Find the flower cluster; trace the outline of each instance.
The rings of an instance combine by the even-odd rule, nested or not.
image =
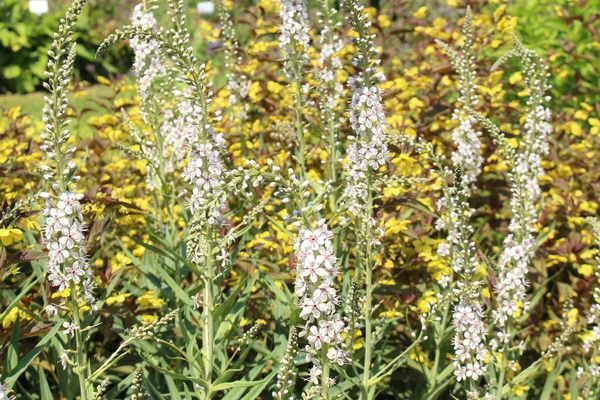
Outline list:
[[[286,55],[286,71],[296,70],[298,66],[306,63],[307,59],[307,51],[309,47],[310,38],[309,33],[309,25],[307,8],[305,0],[280,0],[280,16],[282,23],[280,28],[279,45]],[[290,63],[295,64],[297,65],[290,65]]]
[[[45,217],[44,242],[48,250],[48,278],[52,286],[62,291],[68,288],[72,290],[79,289],[84,301],[94,307],[95,299],[93,294],[94,286],[86,255],[84,230],[85,226],[81,212],[81,201],[84,195],[74,193],[69,186],[80,179],[75,173],[77,165],[71,158],[76,148],[66,146],[70,136],[68,128],[70,121],[65,118],[68,103],[67,92],[76,50],[72,37],[77,19],[81,12],[83,5],[83,1],[76,1],[69,9],[49,52],[50,58],[47,68],[48,81],[44,86],[52,93],[54,98],[46,97],[43,111],[44,131],[41,136],[44,141],[42,149],[46,151],[46,157],[50,165],[43,165],[41,169],[43,177],[49,182],[56,195],[45,192],[40,193],[40,197],[45,198],[46,202],[43,212]],[[56,308],[51,305],[48,310],[51,314],[56,313]]]
[[[447,228],[448,232],[447,241],[438,246],[438,252],[440,256],[445,257],[451,256],[451,265],[454,272],[460,275],[467,280],[475,273],[477,263],[476,256],[476,247],[471,238],[474,232],[473,228],[470,223],[473,212],[468,203],[468,190],[463,182],[460,181],[460,177],[455,175],[455,186],[446,188],[447,196],[442,197],[438,202],[438,207],[440,210],[447,206],[448,211],[448,215],[440,218],[436,223],[436,228],[439,229]]]
[[[293,389],[295,383],[296,373],[294,369],[294,359],[297,353],[297,344],[298,336],[296,328],[292,327],[290,331],[286,352],[282,360],[282,364],[278,373],[277,378],[276,390],[272,392],[272,397],[276,400],[293,400],[294,396],[290,393]]]
[[[335,23],[336,10],[330,6],[328,0],[321,0],[321,9],[318,13],[322,27],[319,38],[320,50],[317,67],[314,75],[317,81],[317,91],[319,95],[318,105],[321,119],[328,137],[322,136],[329,141],[329,179],[335,181],[337,177],[336,170],[339,154],[338,130],[342,123],[342,115],[337,110],[344,94],[344,86],[338,81],[339,71],[343,70],[342,60],[336,55],[343,49],[344,43],[335,30],[341,26],[341,22]]]
[[[468,303],[462,301],[454,308],[453,319],[453,323],[455,330],[455,335],[453,338],[453,343],[455,352],[454,371],[456,377],[459,382],[468,378],[475,381],[485,374],[487,370],[486,360],[489,356],[485,340],[486,334],[486,328],[483,321],[483,313],[482,308],[478,303],[473,301]]]
[[[483,361],[487,355],[487,331],[483,319],[483,311],[478,299],[479,293],[479,283],[473,281],[477,265],[477,251],[476,246],[472,238],[474,231],[470,221],[473,213],[468,202],[470,191],[460,174],[454,173],[454,185],[450,187],[445,184],[444,196],[438,202],[438,208],[448,207],[448,215],[439,219],[436,225],[437,229],[447,228],[448,232],[447,241],[438,246],[438,253],[443,257],[450,257],[450,266],[459,279],[450,285],[451,277],[443,275],[439,282],[444,289],[449,286],[455,297],[460,299],[459,303],[453,307],[453,315],[454,335],[452,339],[455,352],[454,373],[458,381],[469,379],[476,380],[485,373],[487,367]],[[451,175],[447,167],[442,172],[441,176]]]
[[[137,76],[139,91],[142,102],[146,102],[151,94],[150,87],[154,82],[167,74],[167,70],[159,54],[159,42],[155,39],[148,39],[138,36],[131,38],[130,44],[135,54],[134,70]],[[131,18],[132,25],[147,30],[151,30],[156,27],[157,22],[151,10],[146,10],[144,4],[137,4],[134,9]]]
[[[315,371],[319,369],[317,354],[326,349],[327,356],[330,361],[341,365],[345,363],[348,357],[343,345],[343,339],[342,335],[346,329],[345,325],[340,316],[336,311],[336,307],[339,303],[339,298],[335,285],[335,280],[338,275],[337,258],[334,253],[332,241],[333,235],[323,218],[317,224],[316,229],[302,228],[294,245],[297,271],[295,285],[295,291],[301,311],[300,316],[306,323],[300,336],[306,336],[309,343],[306,347],[308,358],[313,360]]]
[[[248,116],[249,106],[248,102],[244,101],[248,96],[251,82],[246,75],[240,73],[239,67],[242,63],[242,58],[239,54],[239,44],[236,38],[236,34],[231,14],[222,0],[218,0],[216,4],[222,31],[222,45],[224,48],[225,57],[224,61],[226,69],[226,74],[227,80],[226,87],[229,92],[229,104],[231,123],[237,117],[241,122],[242,127]]]
[[[189,149],[188,162],[183,171],[182,176],[185,180],[193,185],[192,193],[189,202],[190,210],[194,213],[198,211],[205,212],[207,221],[211,224],[218,224],[222,219],[222,213],[226,205],[226,194],[223,187],[225,175],[227,171],[223,162],[221,155],[225,148],[225,142],[222,134],[217,134],[212,126],[208,121],[208,110],[206,109],[212,98],[212,91],[204,92],[203,86],[203,98],[198,99],[196,94],[188,88],[182,92],[177,92],[176,97],[182,96],[184,100],[179,104],[179,111],[187,123],[183,135]],[[205,80],[204,65],[199,74],[201,81]],[[213,121],[221,120],[220,112],[216,112]],[[207,84],[208,90],[212,84]]]
[[[359,76],[349,78],[348,85],[353,92],[350,107],[350,122],[357,137],[349,137],[353,142],[348,146],[347,153],[348,162],[347,181],[344,193],[348,200],[348,208],[356,214],[366,212],[364,208],[367,201],[369,181],[368,177],[386,163],[388,156],[388,151],[384,136],[388,127],[382,102],[382,91],[376,84],[385,80],[383,73],[377,72],[376,68],[380,61],[374,58],[377,53],[369,31],[371,24],[363,13],[364,7],[356,0],[341,2],[348,13],[347,18],[353,30],[360,35],[352,40],[360,53],[354,58],[353,64],[361,69]]]
[[[91,271],[88,264],[85,246],[84,226],[80,201],[84,195],[70,192],[62,192],[55,203],[47,192],[41,195],[48,198],[43,213],[45,217],[44,241],[48,250],[48,278],[52,286],[61,291],[79,284],[81,292],[90,304],[96,302],[93,293],[94,286],[91,275]]]
[[[483,161],[481,154],[481,132],[475,131],[473,125],[476,121],[462,110],[456,109],[451,118],[459,124],[452,132],[452,139],[456,147],[452,154],[452,161],[455,167],[460,169],[463,180],[467,186],[475,183],[480,172]],[[468,7],[462,32],[464,41],[461,52],[456,52],[442,42],[437,41],[448,53],[454,68],[458,74],[460,95],[458,101],[463,107],[472,108],[477,105],[478,99],[475,93],[477,86],[475,82],[476,78],[473,47],[472,17],[470,7]]]
[[[524,48],[516,38],[516,49],[513,55],[517,55],[523,63],[523,73],[529,93],[528,104],[529,112],[524,125],[524,137],[516,154],[509,160],[513,168],[508,174],[511,185],[512,194],[510,205],[512,216],[509,226],[510,233],[504,241],[504,250],[501,256],[498,277],[497,291],[499,308],[494,313],[497,322],[501,327],[519,308],[519,304],[528,307],[525,302],[526,292],[529,283],[526,275],[536,247],[535,233],[538,213],[536,207],[541,190],[537,179],[545,172],[541,166],[542,158],[549,153],[548,136],[552,130],[550,122],[550,111],[541,104],[548,99],[544,94],[550,87],[547,81],[547,68],[534,52]]]
[[[481,166],[483,162],[483,158],[480,153],[481,145],[480,137],[482,132],[476,131],[473,127],[475,120],[464,113],[463,114],[456,109],[452,119],[456,121],[460,124],[452,132],[452,139],[456,146],[456,148],[451,157],[453,164],[463,170],[464,179],[466,184],[474,184],[481,171]]]

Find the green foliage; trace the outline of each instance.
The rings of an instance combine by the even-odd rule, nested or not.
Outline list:
[[[3,0],[0,4],[0,92],[28,93],[40,88],[45,78],[44,72],[48,57],[47,52],[52,41],[53,32],[64,10],[37,15],[29,11],[26,0]],[[99,22],[115,16],[118,9],[116,1],[99,2],[83,16],[78,27],[76,39],[79,44],[77,54],[78,58],[75,65],[75,76],[85,79],[92,79],[97,74],[110,74],[125,73],[131,65],[132,55],[126,44],[116,47],[100,62],[94,58],[94,52],[105,35],[105,27],[101,29]]]

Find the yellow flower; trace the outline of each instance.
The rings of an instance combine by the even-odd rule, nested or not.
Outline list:
[[[574,326],[577,321],[577,318],[579,314],[579,310],[575,308],[570,309],[567,314],[568,318],[568,323],[570,326]]]
[[[118,252],[111,260],[111,269],[114,273],[118,271],[124,267],[132,263],[132,260],[123,253],[125,252]]]
[[[256,103],[261,101],[265,96],[265,95],[261,88],[260,82],[256,81],[250,85],[248,94],[252,102]]]
[[[32,317],[20,308],[24,305],[20,302],[17,306],[13,307],[9,313],[6,316],[2,322],[2,328],[6,329],[15,323],[18,317],[21,321],[28,320],[32,320]]]
[[[126,294],[119,294],[112,296],[108,297],[106,300],[106,304],[110,306],[116,303],[117,304],[121,304],[125,302],[127,298],[128,298],[132,295],[128,293]]]
[[[391,25],[391,21],[389,17],[389,16],[382,14],[380,15],[379,15],[377,19],[378,23],[381,28],[385,28]]]
[[[530,388],[529,386],[525,386],[517,385],[511,388],[511,392],[515,395],[519,397],[523,396],[526,392],[527,393]]]
[[[96,80],[97,78],[98,83],[100,83],[104,85],[110,85],[110,80],[106,79],[107,78],[101,76],[97,76]]]
[[[381,313],[380,312],[380,317],[389,319],[394,318],[401,318],[405,315],[404,314],[398,311],[392,310],[388,310],[390,311],[385,311]]]
[[[165,303],[165,301],[157,297],[156,296],[154,291],[149,291],[135,300],[135,304],[138,305],[138,311],[143,310],[161,308]]]
[[[422,296],[417,302],[417,307],[420,311],[424,313],[429,311],[430,307],[429,305],[437,302],[437,298],[435,296],[435,291],[425,291]]]
[[[581,264],[578,268],[577,270],[579,274],[583,275],[585,277],[590,277],[594,275],[594,268],[592,265],[588,264]]]
[[[14,228],[10,229],[6,229],[2,228],[4,229],[0,229],[0,240],[4,246],[7,246],[21,241],[23,237],[23,232],[19,229]]]
[[[20,226],[30,231],[34,230],[38,230],[40,227],[40,225],[36,220],[27,218],[24,218],[19,221]]]
[[[258,4],[258,6],[264,10],[266,14],[274,14],[278,12],[279,12],[279,1],[275,0],[260,0]]]
[[[60,298],[66,299],[70,297],[70,288],[66,288],[65,290],[56,292],[52,294],[51,299]]]
[[[418,18],[416,19],[421,19],[424,17],[425,17],[428,7],[422,6],[424,7],[419,8],[414,14],[413,12],[413,17]]]
[[[157,320],[158,320],[158,317],[154,315],[148,314],[142,314],[140,318],[143,323],[148,325],[152,323]]]
[[[275,94],[279,94],[284,88],[284,86],[276,82],[270,80],[267,84],[267,90]]]

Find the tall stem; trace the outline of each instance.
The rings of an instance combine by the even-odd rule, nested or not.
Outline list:
[[[297,157],[300,170],[300,176],[303,181],[306,176],[305,154],[304,131],[302,118],[303,108],[303,103],[301,83],[302,83],[301,76],[301,67],[296,53],[294,52],[291,59],[293,68],[296,103],[296,129],[298,146],[297,149]],[[291,44],[296,47],[294,39]]]
[[[441,359],[442,353],[441,349],[443,340],[445,336],[446,329],[448,322],[450,308],[450,304],[449,306],[445,307],[440,327],[439,334],[435,339],[436,347],[435,354],[434,363],[432,371],[433,374],[430,380],[430,385],[434,385],[429,388],[435,390],[437,383],[438,375]]]
[[[363,372],[363,383],[364,391],[361,397],[364,400],[369,399],[369,386],[371,362],[373,348],[372,325],[371,321],[373,285],[372,278],[372,242],[371,221],[367,221],[366,226],[366,251],[364,268],[365,270],[365,282],[366,288],[364,312],[365,326],[365,342],[364,340],[365,354]],[[370,218],[373,211],[372,179],[372,175],[368,174],[368,181],[367,218]]]
[[[336,164],[337,162],[337,148],[336,141],[337,141],[334,117],[335,116],[333,110],[329,114],[328,128],[329,132],[330,160],[330,179],[334,184],[337,180]]]
[[[509,351],[507,345],[505,345],[502,352],[502,361],[500,373],[498,380],[498,383],[496,397],[497,400],[502,400],[502,391],[504,384],[505,376],[507,367],[508,353]],[[507,322],[507,331],[510,335],[512,328],[512,322],[510,318]]]
[[[323,350],[321,359],[322,367],[322,378],[321,382],[322,386],[322,393],[321,398],[324,400],[329,400],[329,387],[328,383],[330,374],[330,367],[329,360],[327,355],[328,351],[328,345],[324,345],[322,350]]]
[[[214,347],[214,327],[213,310],[214,304],[213,281],[214,279],[213,250],[212,226],[208,228],[208,251],[206,255],[206,267],[204,295],[204,324],[203,347],[205,380],[208,384],[205,399],[209,399],[213,396],[211,391]]]
[[[75,331],[76,349],[76,359],[77,365],[76,372],[78,376],[80,391],[80,400],[87,400],[88,396],[86,384],[86,378],[85,376],[87,368],[87,356],[85,351],[81,333],[81,321],[79,307],[76,294],[76,287],[72,282],[70,285],[71,299],[73,310],[73,314],[74,322],[76,327]]]

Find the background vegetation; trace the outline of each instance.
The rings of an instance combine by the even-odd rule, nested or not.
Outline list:
[[[533,308],[520,335],[527,341],[527,351],[511,373],[513,377],[525,369],[564,331],[565,314],[577,329],[562,358],[542,368],[529,385],[513,384],[510,398],[577,398],[577,370],[585,356],[579,344],[588,334],[585,315],[594,301],[590,294],[595,283],[595,245],[584,218],[600,214],[600,3],[589,0],[458,1],[372,1],[372,15],[387,82],[383,83],[388,122],[394,131],[433,142],[447,155],[454,149],[448,134],[454,126],[451,116],[457,96],[457,79],[444,52],[433,42],[436,38],[455,45],[467,4],[473,8],[478,80],[483,101],[477,108],[496,121],[506,121],[501,127],[512,143],[518,143],[520,115],[524,106],[523,77],[514,63],[490,73],[492,64],[511,46],[510,33],[514,31],[525,45],[536,50],[549,66],[554,131],[550,139],[550,156],[543,162],[542,213],[538,221],[540,247],[530,275]],[[139,101],[129,70],[134,59],[127,43],[118,43],[99,61],[93,55],[103,39],[129,17],[119,0],[91,3],[79,23],[76,38],[79,43],[69,115],[75,117],[72,139],[85,193],[84,204],[89,252],[104,304],[99,316],[100,327],[87,345],[94,361],[102,361],[124,340],[121,331],[136,324],[157,320],[181,302],[179,288],[193,284],[183,272],[175,284],[167,279],[174,271],[158,269],[159,261],[181,256],[165,253],[166,244],[156,234],[168,226],[184,226],[188,217],[181,206],[170,219],[155,216],[157,199],[148,192],[145,162],[128,157],[114,142],[133,144],[121,108],[139,120]],[[42,283],[44,254],[40,245],[39,204],[24,213],[12,212],[43,187],[39,173],[43,96],[40,90],[52,35],[64,10],[58,9],[40,18],[28,12],[22,0],[0,1],[0,93],[0,155],[0,355],[2,375],[24,364],[14,382],[18,399],[52,399],[57,388],[69,399],[74,398],[76,381],[57,365],[58,353],[39,345],[52,340],[54,350],[65,344],[65,338],[53,331],[42,307],[62,294]],[[379,318],[416,324],[420,315],[436,299],[431,283],[447,268],[435,251],[442,238],[434,227],[435,203],[441,194],[431,182],[406,189],[387,187],[377,214],[384,220],[384,250],[376,261],[376,296]],[[243,139],[226,137],[232,165],[241,166],[250,158],[263,165],[269,157],[284,169],[289,165],[293,96],[281,71],[277,49],[278,16],[273,1],[263,0],[234,7],[238,36],[245,61],[241,68],[252,81],[248,95],[251,112],[243,128]],[[258,351],[252,374],[272,377],[263,388],[269,394],[276,364],[282,359],[288,335],[283,321],[292,313],[286,303],[292,283],[292,244],[285,232],[285,207],[276,202],[265,207],[270,217],[257,217],[239,240],[246,246],[231,269],[232,283],[246,282],[234,307],[244,307],[244,318],[239,320],[239,331],[247,330],[253,321],[260,321],[259,344],[273,353]],[[489,136],[483,135],[485,166],[473,202],[477,246],[497,250],[506,234],[509,196],[504,167]],[[208,74],[215,82],[215,108],[228,109],[220,26],[216,17],[191,14],[187,24],[193,36],[196,56],[208,63]],[[430,342],[412,350],[407,368],[389,377],[379,398],[411,398],[410,388],[423,384],[425,379],[418,364],[433,364],[434,352]],[[105,398],[124,399],[142,354],[159,350],[142,343],[109,371],[114,381]],[[420,156],[396,150],[393,154],[393,174],[420,177],[426,169]],[[327,152],[318,146],[318,133],[312,131],[312,150],[307,162],[314,180],[324,177]],[[393,331],[393,345],[405,349],[410,342],[410,331],[400,328]],[[154,393],[174,392],[175,377],[166,375],[162,386],[150,390]],[[231,221],[240,222],[246,213],[232,201]],[[254,395],[238,387],[223,398],[236,399]],[[149,370],[155,383],[163,374],[158,370]],[[353,57],[347,42],[341,56]],[[177,341],[181,332],[168,332],[166,336]],[[351,132],[344,126],[343,141]],[[222,131],[232,127],[226,119]],[[483,289],[491,297],[491,287]]]

